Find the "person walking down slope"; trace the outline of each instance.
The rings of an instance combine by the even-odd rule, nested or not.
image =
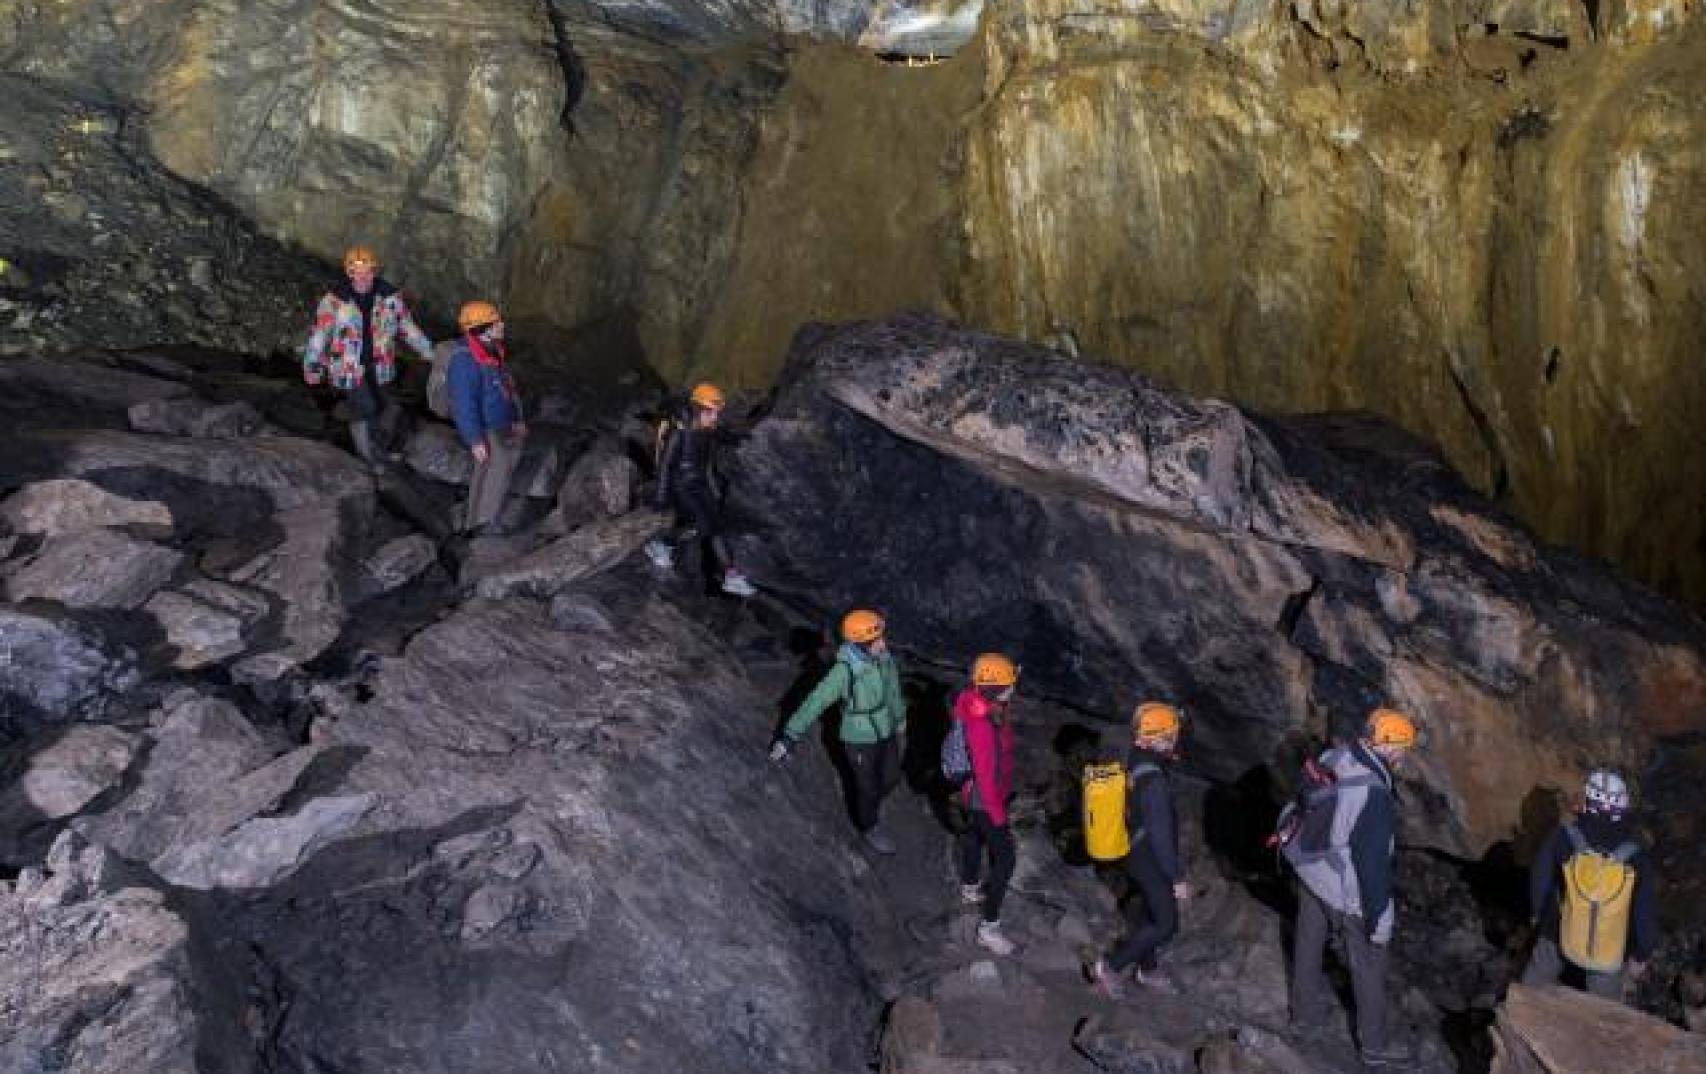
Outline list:
[[[462,525],[464,532],[494,534],[527,432],[519,395],[506,360],[505,325],[497,306],[478,299],[462,305],[457,322],[462,334],[449,354],[447,376],[453,423],[474,464]]]
[[[1407,1066],[1411,1058],[1407,1050],[1392,1042],[1389,1034],[1385,979],[1395,922],[1394,869],[1397,804],[1393,774],[1417,742],[1417,726],[1405,715],[1382,707],[1369,715],[1356,742],[1324,752],[1317,764],[1333,774],[1331,826],[1324,852],[1315,855],[1286,854],[1301,884],[1295,929],[1291,1016],[1293,1027],[1306,1030],[1319,1026],[1330,991],[1322,966],[1329,936],[1340,938],[1352,980],[1357,1040],[1363,1064],[1372,1067]]]
[[[901,779],[901,738],[907,716],[898,671],[885,639],[886,624],[880,615],[870,610],[855,610],[844,616],[841,626],[843,641],[833,665],[795,711],[771,746],[769,757],[772,762],[783,761],[821,715],[832,705],[841,703],[840,735],[852,774],[853,822],[866,846],[881,855],[894,854],[895,845],[879,831],[881,801]]]
[[[959,865],[962,901],[981,907],[981,920],[976,933],[977,943],[998,955],[1010,955],[1016,948],[1000,929],[1000,912],[1016,863],[1016,847],[1006,806],[1013,790],[1014,734],[1009,712],[1018,677],[1018,667],[1003,654],[986,653],[975,658],[970,682],[953,701],[952,718],[962,731],[972,773],[961,789],[962,804],[969,810],[970,824],[958,837]],[[980,885],[978,881],[985,853],[989,862],[989,873]]]
[[[410,348],[430,362],[433,344],[416,323],[402,297],[391,283],[378,276],[380,261],[371,248],[359,245],[348,248],[343,259],[344,276],[320,299],[302,361],[305,381],[312,386],[321,383],[329,374],[332,387],[343,394],[354,452],[375,471],[382,470],[384,459],[374,436],[374,425],[391,409],[383,390],[396,376],[396,340],[399,333]]]
[[[1616,771],[1594,770],[1586,781],[1582,814],[1555,829],[1531,865],[1530,904],[1537,928],[1537,940],[1521,979],[1526,986],[1557,983],[1567,962],[1584,972],[1588,992],[1615,1001],[1623,999],[1625,979],[1638,980],[1657,943],[1656,889],[1649,858],[1638,838],[1629,814],[1631,799],[1626,781]]]
[[[1171,705],[1147,701],[1135,710],[1131,721],[1132,745],[1126,758],[1127,798],[1127,829],[1131,834],[1131,848],[1122,864],[1140,899],[1133,900],[1129,936],[1090,968],[1089,977],[1097,990],[1114,999],[1122,994],[1120,977],[1133,966],[1138,983],[1165,991],[1177,991],[1177,986],[1158,969],[1158,953],[1178,932],[1180,903],[1191,897],[1178,847],[1177,825],[1168,770],[1176,758],[1183,724],[1179,712]]]
[[[648,542],[645,552],[654,565],[665,570],[673,568],[677,547],[696,538],[704,543],[707,575],[721,565],[721,590],[734,596],[751,597],[757,590],[735,563],[720,527],[720,507],[713,480],[716,444],[720,434],[719,424],[726,400],[720,388],[704,382],[692,389],[687,406],[665,426],[660,450],[655,499],[657,510],[673,510],[677,520],[669,536]]]

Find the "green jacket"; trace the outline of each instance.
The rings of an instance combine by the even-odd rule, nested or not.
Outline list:
[[[788,720],[784,732],[789,741],[799,741],[827,708],[838,702],[844,703],[839,735],[844,743],[869,744],[888,739],[905,726],[906,711],[896,663],[888,653],[875,658],[861,647],[848,643],[841,647],[834,665]]]

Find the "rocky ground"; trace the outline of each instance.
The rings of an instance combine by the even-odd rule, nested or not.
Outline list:
[[[539,390],[533,459],[509,518],[516,535],[468,542],[446,536],[463,464],[441,428],[418,414],[399,431],[405,460],[377,478],[326,437],[337,425],[298,383],[211,351],[148,349],[0,359],[0,797],[0,1069],[34,1072],[655,1071],[1354,1071],[1345,1023],[1304,1039],[1284,1027],[1286,889],[1259,847],[1284,771],[1269,751],[1352,697],[1321,683],[1399,666],[1433,691],[1411,696],[1442,742],[1508,728],[1447,690],[1500,690],[1514,727],[1573,760],[1592,743],[1582,726],[1523,707],[1525,643],[1587,682],[1575,697],[1617,727],[1655,797],[1688,811],[1692,622],[1591,567],[1564,563],[1467,497],[1435,498],[1436,529],[1417,528],[1404,488],[1359,484],[1360,470],[1309,469],[1318,439],[1132,382],[1116,409],[1097,402],[1096,369],[1058,378],[1053,358],[931,322],[904,321],[807,339],[782,394],[747,414],[731,474],[742,547],[769,590],[751,603],[709,594],[695,570],[660,577],[635,552],[664,520],[635,506],[653,391],[639,379]],[[1423,1070],[1577,1071],[1563,1026],[1620,1019],[1564,997],[1494,1015],[1522,939],[1511,868],[1461,857],[1507,803],[1444,750],[1406,794],[1449,838],[1412,841],[1392,988]],[[1084,862],[1075,828],[1075,775],[1138,684],[1183,691],[1196,715],[1181,789],[1194,898],[1166,964],[1184,992],[1107,1003],[1084,987],[1079,966],[1121,931],[1119,879]],[[1006,924],[1021,950],[998,960],[972,944],[929,771],[962,657],[988,643],[1010,648],[1028,668],[1020,719],[1019,867]],[[914,701],[909,780],[887,806],[900,854],[872,859],[849,840],[832,750],[811,748],[779,768],[763,761],[774,726],[829,656],[826,628],[845,604],[874,592],[892,618]],[[1687,915],[1679,913],[1642,1003],[1680,1023],[1702,1005]],[[1068,617],[1053,590],[1001,572],[1022,554],[1037,579],[1073,556],[1082,593],[1106,586],[1109,604]],[[1594,693],[1665,671],[1671,721],[1616,715]],[[1637,1019],[1618,1038],[1687,1065],[1699,1038]],[[1198,615],[1141,615],[1166,627],[1141,638],[1123,609],[1166,608],[1180,585],[1196,586]],[[1572,623],[1524,577],[1541,570],[1576,604]],[[972,357],[994,387],[1022,380],[1017,407],[973,390]],[[1254,683],[1300,701],[1239,717]],[[1465,609],[1503,614],[1468,642],[1455,633]],[[935,390],[959,397],[952,419],[915,400]],[[1111,470],[1110,428],[1142,469]],[[1677,884],[1697,879],[1671,829]],[[1001,586],[1007,620],[976,611]],[[1516,557],[1507,577],[1468,555]]]

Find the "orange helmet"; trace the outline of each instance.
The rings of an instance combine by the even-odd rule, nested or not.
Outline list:
[[[1011,687],[1017,682],[1018,668],[1008,657],[997,653],[985,653],[978,656],[973,663],[971,674],[973,686]]]
[[[344,252],[342,265],[346,272],[360,268],[376,271],[380,268],[380,261],[373,248],[363,245],[353,245]]]
[[[860,609],[849,612],[842,620],[841,632],[845,641],[861,644],[869,643],[883,637],[885,629],[885,623],[881,615],[873,611]]]
[[[465,332],[492,324],[502,319],[498,308],[492,303],[482,300],[474,300],[463,304],[459,311],[457,321],[459,328]]]
[[[1378,746],[1388,745],[1409,748],[1416,744],[1418,736],[1417,726],[1408,716],[1391,709],[1382,707],[1374,710],[1367,719],[1365,727],[1365,736],[1371,745]]]
[[[690,401],[695,406],[703,408],[719,408],[725,405],[725,395],[718,387],[710,383],[706,382],[697,385],[691,390]]]
[[[1135,735],[1140,738],[1154,738],[1177,737],[1181,726],[1181,718],[1177,709],[1169,704],[1155,702],[1144,702],[1135,709],[1132,718],[1132,728]]]

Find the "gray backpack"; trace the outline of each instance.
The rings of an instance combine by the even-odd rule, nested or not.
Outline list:
[[[439,342],[434,346],[432,366],[427,385],[426,399],[429,410],[438,417],[445,420],[451,420],[452,413],[448,380],[449,365],[456,341]]]

